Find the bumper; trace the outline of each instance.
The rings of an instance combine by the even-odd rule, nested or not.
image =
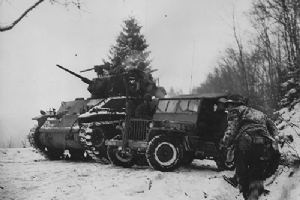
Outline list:
[[[140,141],[128,140],[128,147],[132,149],[146,149],[148,145],[148,143],[144,141]],[[118,140],[110,139],[112,140],[107,140],[105,143],[106,145],[111,146],[123,146],[123,142],[122,140]]]

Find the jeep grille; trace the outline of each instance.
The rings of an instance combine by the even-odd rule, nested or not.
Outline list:
[[[131,119],[130,124],[130,128],[128,136],[128,139],[135,140],[145,140],[146,138],[146,134],[150,120],[136,119]]]

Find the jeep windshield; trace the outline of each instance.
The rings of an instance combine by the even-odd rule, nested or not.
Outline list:
[[[198,99],[160,99],[157,108],[156,113],[197,113],[200,102],[200,100]]]

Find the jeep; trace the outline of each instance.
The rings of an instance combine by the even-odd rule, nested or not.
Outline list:
[[[131,119],[122,123],[123,131],[122,135],[117,136],[111,140],[106,141],[108,154],[109,158],[114,164],[126,167],[130,167],[135,164],[142,155],[146,158],[149,165],[156,170],[165,171],[171,171],[177,168],[181,165],[186,165],[191,163],[195,159],[208,159],[215,160],[217,166],[220,170],[233,167],[225,164],[226,156],[226,152],[222,152],[219,148],[219,142],[223,136],[227,125],[227,115],[224,109],[220,109],[219,99],[228,97],[226,94],[205,94],[201,95],[183,95],[172,98],[164,98],[158,99],[157,108],[152,120]],[[128,130],[125,132],[127,123]]]

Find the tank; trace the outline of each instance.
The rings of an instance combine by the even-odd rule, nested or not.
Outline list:
[[[135,100],[130,101],[133,107],[140,103],[143,95],[149,93],[156,96],[164,94],[164,89],[156,86],[155,82],[151,79],[147,78],[151,72],[147,73],[139,70],[133,69],[116,74],[108,73],[105,65],[97,66],[93,68],[97,74],[97,78],[91,80],[76,73],[60,65],[56,66],[78,78],[89,86],[87,88],[91,95],[89,99],[78,98],[73,101],[62,102],[60,107],[57,111],[53,109],[46,112],[42,110],[40,115],[32,119],[38,122],[30,131],[28,138],[31,145],[48,159],[54,160],[63,158],[65,150],[69,151],[69,158],[75,160],[79,160],[91,158],[102,163],[108,163],[106,157],[105,140],[114,137],[118,132],[116,126],[120,121],[125,119],[126,98],[123,94],[131,95]],[[90,69],[84,71],[92,70]]]
[[[91,80],[76,73],[60,65],[56,66],[60,68],[78,78],[84,83],[88,84],[88,87],[91,94],[91,98],[87,99],[81,98],[77,98],[72,101],[67,101],[61,102],[61,105],[57,111],[54,109],[47,111],[41,111],[40,115],[32,118],[38,122],[30,131],[28,138],[30,143],[33,147],[47,158],[51,160],[59,159],[65,157],[64,153],[66,149],[69,151],[68,158],[75,160],[87,159],[89,157],[85,153],[85,149],[82,145],[80,141],[79,132],[80,126],[78,123],[78,116],[86,112],[94,106],[98,104],[105,99],[104,95],[98,92],[103,87],[99,81],[95,86],[95,80]]]
[[[29,138],[30,144],[34,147],[48,159],[54,160],[62,158],[65,150],[69,150],[69,158],[76,160],[81,159],[86,159],[85,150],[80,143],[79,132],[78,116],[104,100],[102,99],[88,99],[78,98],[73,101],[62,102],[57,112],[53,109],[46,112],[42,111],[40,115],[32,119],[38,122],[30,131]]]

